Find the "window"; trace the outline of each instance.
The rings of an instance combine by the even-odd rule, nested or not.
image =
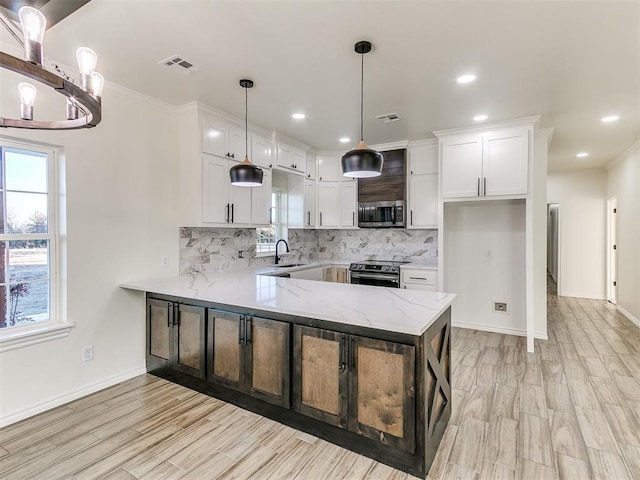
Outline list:
[[[268,227],[260,227],[256,229],[256,254],[275,253],[275,243],[280,239],[287,239],[287,197],[286,192],[280,189],[274,188],[271,195],[270,224]]]
[[[51,320],[55,315],[57,284],[56,280],[56,189],[55,151],[21,144],[11,144],[0,139],[0,314],[0,330],[26,326]]]

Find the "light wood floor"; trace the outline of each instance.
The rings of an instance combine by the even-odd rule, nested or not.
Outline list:
[[[619,480],[640,477],[640,331],[606,302],[558,297],[549,291],[549,341],[536,341],[536,354],[526,354],[524,338],[455,328],[453,335],[453,415],[428,479],[596,479]],[[144,375],[0,430],[0,479],[204,479],[227,478],[278,479],[411,479],[415,478],[329,443],[225,403],[149,375]]]

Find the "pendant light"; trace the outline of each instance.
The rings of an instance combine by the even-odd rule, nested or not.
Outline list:
[[[372,48],[371,42],[366,41],[360,41],[355,44],[355,52],[361,55],[361,107],[360,111],[361,121],[361,137],[360,142],[357,147],[349,151],[342,157],[341,162],[342,171],[344,176],[356,178],[368,178],[378,176],[381,174],[384,159],[381,153],[371,149],[364,143],[363,126],[363,107],[364,61],[364,54],[370,52]]]
[[[241,163],[232,167],[229,172],[231,184],[235,186],[248,187],[262,186],[263,177],[263,173],[262,169],[253,164],[248,157],[248,89],[253,87],[253,81],[246,79],[242,79],[239,83],[245,90],[245,158]]]

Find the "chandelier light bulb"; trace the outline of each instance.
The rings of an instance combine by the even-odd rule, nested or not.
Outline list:
[[[90,84],[89,93],[96,97],[101,97],[104,85],[104,76],[97,72],[93,72],[90,77]]]
[[[21,118],[25,120],[33,120],[33,107],[34,103],[37,93],[37,89],[32,84],[24,82],[20,82],[18,86],[20,96],[21,106]]]
[[[43,51],[42,45],[46,24],[46,18],[40,11],[35,8],[28,6],[23,6],[18,10],[18,14],[24,38],[25,60],[38,65],[42,65]]]
[[[90,93],[91,93],[91,76],[94,72],[97,62],[97,56],[95,52],[89,48],[85,47],[81,47],[77,49],[76,54],[78,66],[80,72],[81,88]]]

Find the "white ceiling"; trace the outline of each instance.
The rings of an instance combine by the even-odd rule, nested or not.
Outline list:
[[[94,0],[49,30],[45,39],[47,54],[68,65],[75,65],[73,53],[78,45],[87,45],[99,53],[98,69],[110,81],[177,105],[196,100],[238,116],[244,115],[244,92],[237,81],[246,76],[256,82],[249,96],[249,121],[284,133],[322,150],[346,149],[337,139],[347,134],[356,143],[359,126],[359,86],[360,58],[353,50],[353,43],[364,38],[374,43],[374,50],[365,57],[365,140],[370,144],[429,138],[432,131],[474,124],[472,117],[483,112],[496,121],[541,114],[541,127],[556,127],[550,153],[550,169],[601,167],[640,137],[640,1],[521,1],[499,2],[477,1],[332,1]],[[175,53],[205,69],[201,72],[187,77],[162,68],[157,62]],[[384,125],[372,117],[396,111],[403,120]],[[466,72],[478,73],[477,82],[459,86],[455,77]],[[613,113],[620,115],[620,122],[602,125],[600,117]],[[308,114],[305,121],[294,121],[290,115],[298,110]],[[586,160],[574,157],[578,151],[590,152]]]

